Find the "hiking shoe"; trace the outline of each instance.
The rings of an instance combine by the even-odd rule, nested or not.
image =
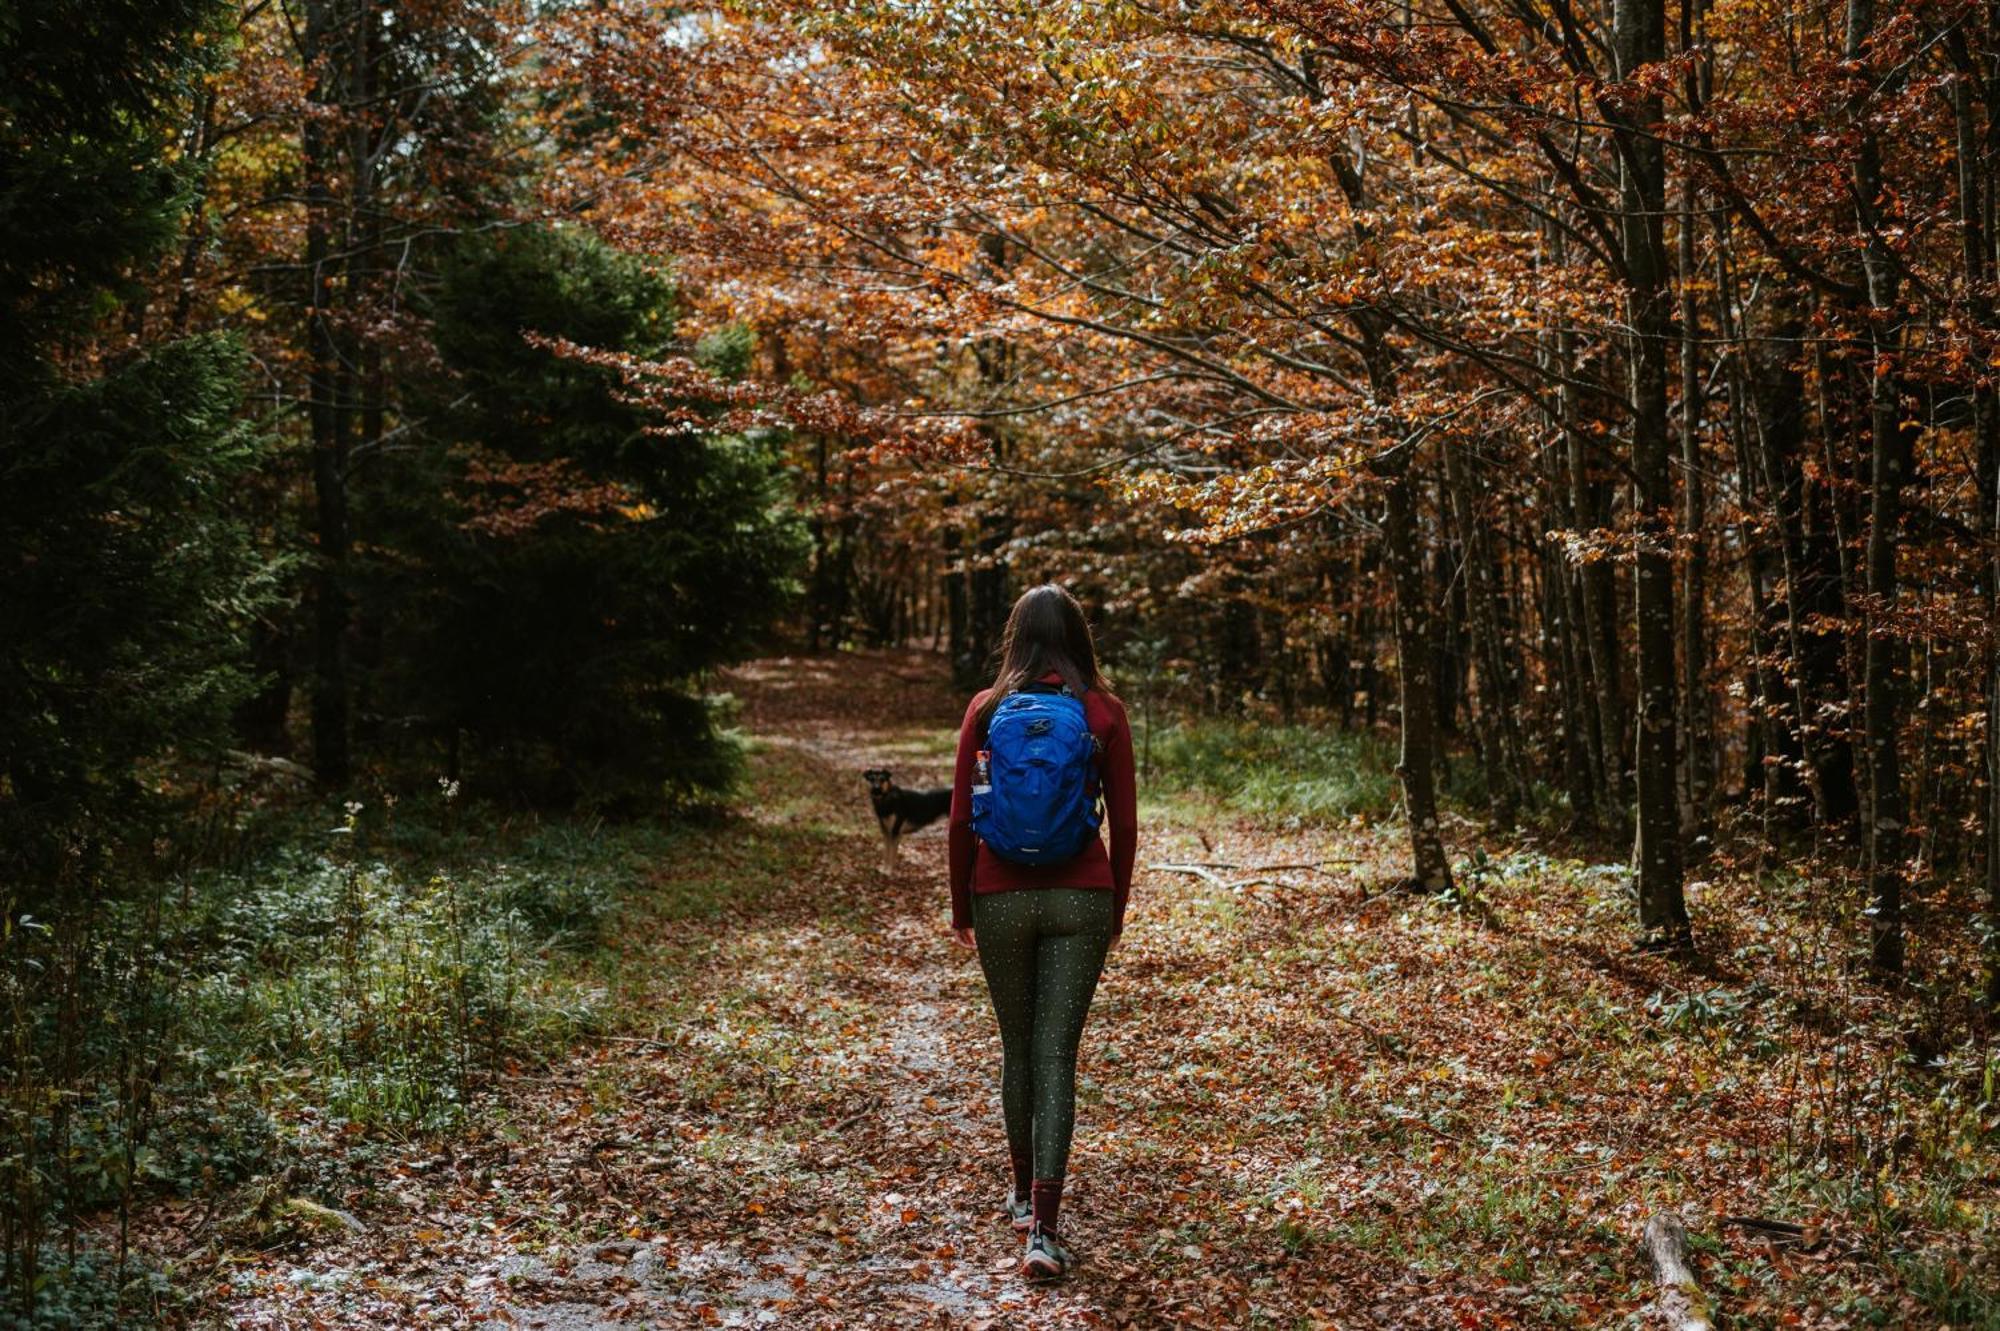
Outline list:
[[[1004,1205],[1004,1213],[1014,1231],[1026,1233],[1030,1228],[1032,1223],[1032,1204],[1030,1199],[1013,1197],[1011,1190]]]
[[[1025,1276],[1038,1279],[1061,1279],[1073,1259],[1053,1234],[1046,1231],[1039,1225],[1033,1225],[1030,1229],[1021,1270]]]

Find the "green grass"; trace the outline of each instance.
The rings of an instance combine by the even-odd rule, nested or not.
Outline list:
[[[1216,799],[1229,808],[1255,815],[1330,820],[1385,818],[1399,805],[1395,742],[1383,735],[1295,724],[1283,725],[1220,717],[1197,717],[1153,728],[1149,738],[1142,728],[1137,740],[1142,786],[1151,795],[1192,795]],[[1472,808],[1484,800],[1482,780],[1475,762],[1455,759],[1440,779],[1440,791],[1450,803]]]
[[[192,870],[109,904],[75,963],[84,992],[99,996],[65,1051],[55,1034],[60,993],[32,982],[65,963],[64,941],[48,930],[15,931],[3,987],[18,1039],[33,1051],[0,1106],[0,1181],[19,1195],[30,1183],[80,1216],[115,1206],[129,1184],[133,1197],[209,1197],[226,1216],[240,1187],[285,1175],[289,1194],[338,1203],[343,1189],[366,1177],[373,1153],[411,1135],[452,1132],[482,1110],[485,1093],[513,1071],[541,1063],[618,1020],[605,975],[622,919],[636,908],[662,919],[710,918],[743,892],[726,870],[662,883],[656,867],[704,832],[701,824],[544,819],[448,801],[442,794],[334,808],[311,806],[271,818],[230,865]],[[34,1325],[105,1325],[106,1317],[73,1286],[104,1284],[105,1256],[49,1250]],[[129,1269],[126,1311],[166,1302],[150,1274]],[[146,1069],[146,1100],[136,1113],[118,1067]],[[60,1124],[47,1111],[64,1067],[71,1087]]]
[[[1386,815],[1396,800],[1393,755],[1386,745],[1372,737],[1296,726],[1271,726],[1218,718],[1205,718],[1156,729],[1147,744],[1142,739],[1143,781],[1151,790],[1210,794],[1241,811],[1333,818]]]

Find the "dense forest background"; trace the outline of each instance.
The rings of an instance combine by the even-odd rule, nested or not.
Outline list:
[[[659,5],[518,0],[55,0],[0,5],[0,561],[0,898],[7,1072],[0,1112],[0,1246],[13,1317],[116,1317],[135,1297],[125,1226],[148,1196],[226,1197],[259,1227],[299,1189],[231,1193],[300,1154],[286,1115],[437,1127],[458,1117],[498,1068],[587,1024],[560,961],[601,919],[585,842],[608,835],[632,853],[728,804],[744,758],[718,668],[762,652],[922,646],[976,688],[1013,595],[1058,578],[1090,606],[1114,683],[1144,718],[1221,773],[1300,769],[1287,805],[1305,818],[1346,816],[1331,767],[1392,772],[1405,888],[1475,902],[1490,838],[1526,832],[1629,867],[1631,940],[1697,968],[1710,895],[1790,882],[1830,930],[1825,974],[1888,997],[1906,1058],[1990,1136],[2000,984],[2000,19],[1958,0],[1527,0]],[[482,838],[516,848],[512,864],[470,866]]]

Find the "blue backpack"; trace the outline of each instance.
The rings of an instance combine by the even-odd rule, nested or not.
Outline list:
[[[1007,695],[993,711],[972,794],[972,827],[981,840],[999,857],[1029,866],[1059,863],[1075,857],[1096,833],[1100,821],[1094,765],[1095,741],[1088,727],[1083,702],[1065,686],[1058,690],[1044,684]]]

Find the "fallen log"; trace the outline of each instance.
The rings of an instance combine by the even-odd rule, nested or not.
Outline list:
[[[1671,1331],[1715,1331],[1711,1306],[1686,1263],[1687,1233],[1681,1221],[1671,1213],[1654,1214],[1647,1224],[1642,1239],[1642,1247],[1651,1261],[1661,1291],[1655,1305],[1661,1324]]]

